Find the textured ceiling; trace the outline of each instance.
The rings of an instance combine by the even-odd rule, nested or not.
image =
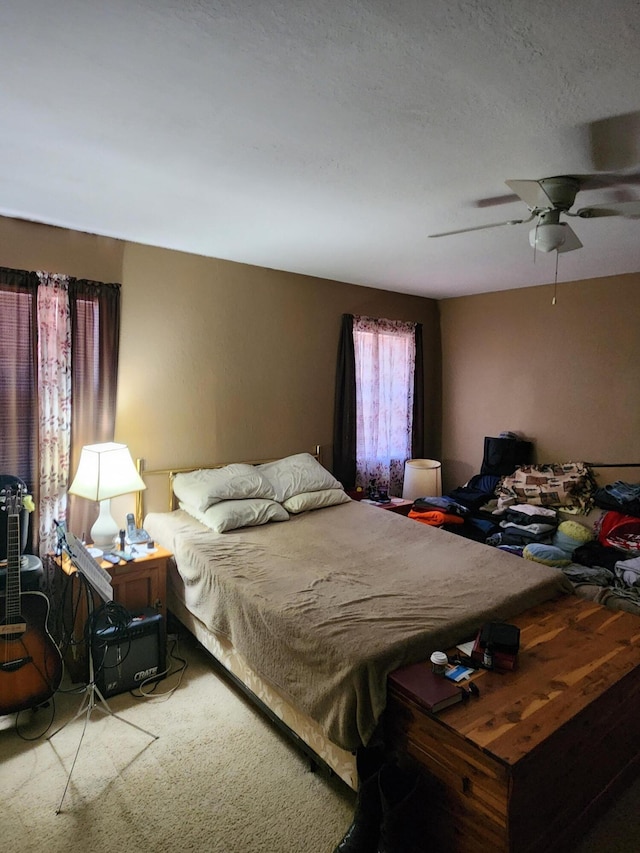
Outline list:
[[[430,240],[428,234],[528,216],[523,201],[507,201],[506,179],[615,171],[625,176],[616,186],[579,192],[579,205],[640,198],[640,6],[637,0],[537,0],[313,0],[2,0],[0,7],[0,55],[2,59],[0,158],[0,214],[216,257],[437,298],[553,282],[557,257],[559,281],[640,271],[640,218],[570,219],[584,247],[578,251],[532,255],[526,224]],[[593,148],[593,122],[626,115],[611,126],[608,151]]]

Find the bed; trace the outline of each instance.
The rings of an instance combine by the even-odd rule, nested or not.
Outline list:
[[[208,509],[177,486],[181,474],[192,475],[200,488],[210,472],[229,470],[229,465],[156,472],[140,470],[146,479],[154,474],[169,475],[172,483],[170,509],[145,513],[144,526],[152,537],[175,556],[169,572],[168,608],[225,668],[323,762],[352,787],[357,787],[354,753],[376,735],[386,704],[388,675],[401,666],[427,659],[433,650],[446,648],[473,635],[479,624],[490,619],[509,619],[545,601],[573,592],[571,584],[560,570],[534,563],[349,499],[313,454],[299,454],[272,462],[250,464],[275,487],[273,497],[246,498],[243,492],[230,494],[226,485]],[[260,523],[226,529],[210,520],[253,500],[272,502],[286,513]],[[331,501],[319,496],[332,491]]]

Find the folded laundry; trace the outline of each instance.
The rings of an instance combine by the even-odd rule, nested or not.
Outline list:
[[[512,522],[520,524],[547,523],[557,526],[558,522],[558,513],[556,509],[526,504],[514,504],[506,508],[505,513],[505,519]]]
[[[532,523],[524,525],[505,520],[505,521],[500,522],[500,527],[512,533],[522,533],[531,536],[537,536],[540,534],[549,533],[556,530],[556,524],[536,523]]]
[[[469,512],[468,508],[446,496],[428,496],[415,499],[412,508],[416,510],[438,510],[445,513],[455,515],[464,515]]]
[[[438,510],[425,510],[417,511],[413,509],[409,512],[408,517],[425,524],[440,527],[445,524],[464,524],[464,519],[458,515],[444,513]]]
[[[513,533],[505,530],[501,534],[501,544],[520,545],[525,546],[529,544],[551,544],[553,533],[544,533],[536,535],[529,535],[523,532]]]
[[[605,491],[618,501],[622,503],[640,500],[640,484],[632,484],[621,481],[616,481],[615,483],[606,485],[604,487]]]

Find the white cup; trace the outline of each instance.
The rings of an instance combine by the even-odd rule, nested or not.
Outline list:
[[[446,667],[448,663],[448,658],[445,652],[436,651],[432,653],[430,660],[432,666],[432,670],[435,674],[444,675],[446,671]]]

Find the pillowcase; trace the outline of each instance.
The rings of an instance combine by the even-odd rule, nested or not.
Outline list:
[[[265,476],[272,485],[275,492],[275,500],[281,503],[295,495],[327,489],[343,489],[343,485],[309,453],[301,453],[268,463],[264,463],[257,466],[259,472]]]
[[[200,469],[190,472],[177,474],[173,481],[173,491],[179,501],[204,512],[211,506],[224,500],[237,500],[253,498],[275,499],[275,492],[269,481],[254,466],[243,463],[235,463],[216,469]]]
[[[289,512],[294,514],[344,503],[352,501],[342,488],[333,488],[309,492],[304,492],[293,496],[285,500],[283,504],[284,508]]]
[[[185,503],[180,502],[180,508],[217,533],[222,533],[227,531],[244,527],[261,525],[273,521],[285,521],[289,519],[289,515],[282,505],[272,500],[259,498],[251,499],[237,499],[218,502],[203,512]]]

